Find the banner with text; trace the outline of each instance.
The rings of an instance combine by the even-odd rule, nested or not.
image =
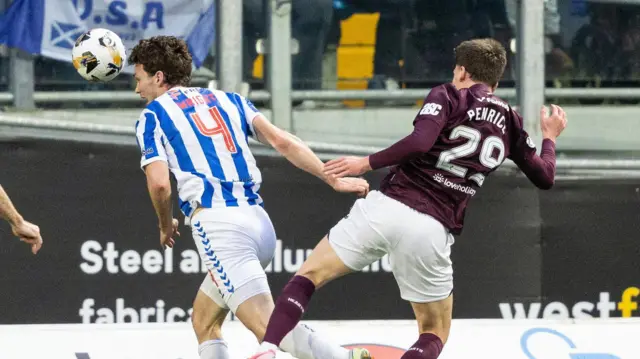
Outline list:
[[[38,54],[58,60],[71,62],[71,50],[77,38],[84,32],[93,28],[107,28],[121,37],[128,52],[139,40],[159,35],[171,35],[186,39],[193,57],[195,66],[199,67],[207,56],[215,38],[215,7],[214,0],[176,0],[130,1],[64,0],[15,0],[0,18],[0,43],[12,47],[16,47],[33,54]],[[132,71],[131,67],[125,67],[123,71]]]
[[[184,227],[173,251],[160,249],[157,219],[147,192],[144,175],[138,167],[139,153],[135,147],[42,141],[0,143],[0,182],[24,216],[41,227],[45,242],[37,257],[30,254],[28,247],[14,239],[6,223],[0,224],[0,324],[53,323],[179,322],[188,320],[192,301],[206,273],[188,229]],[[640,266],[633,266],[639,255],[633,247],[640,229],[633,216],[637,201],[634,182],[580,181],[559,182],[553,191],[539,192],[525,179],[496,173],[487,180],[472,202],[465,223],[466,228],[453,247],[455,318],[503,318],[508,319],[610,317],[638,316]],[[336,193],[317,179],[296,168],[280,157],[256,156],[265,180],[260,191],[279,238],[273,260],[267,271],[273,294],[277,295],[325,233],[348,212],[356,197]],[[319,290],[305,315],[305,319],[411,319],[413,315],[410,305],[401,299],[386,257],[358,273],[341,278]],[[375,189],[384,173],[377,172],[368,177]]]

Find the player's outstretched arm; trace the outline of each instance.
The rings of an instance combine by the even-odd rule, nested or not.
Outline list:
[[[263,143],[271,146],[282,155],[290,162],[297,167],[319,178],[328,184],[337,191],[342,192],[352,192],[364,195],[369,191],[369,185],[366,180],[357,178],[342,179],[338,179],[333,176],[325,175],[323,171],[324,164],[307,145],[298,138],[287,132],[273,125],[263,115],[258,115],[253,119],[253,124],[258,140]]]
[[[438,86],[432,90],[426,98],[420,110],[413,121],[414,128],[411,134],[385,149],[366,157],[345,157],[332,160],[326,163],[324,170],[326,175],[341,177],[346,176],[358,176],[369,171],[400,164],[428,152],[435,143],[447,120],[453,106],[445,86]]]
[[[442,129],[442,122],[430,120],[423,120],[419,121],[415,121],[414,130],[409,135],[387,148],[369,156],[363,157],[349,156],[336,159],[326,162],[324,170],[326,175],[334,175],[338,177],[349,176],[357,176],[365,173],[369,171],[399,164],[429,151],[435,142]]]
[[[23,222],[23,218],[18,212],[11,201],[8,195],[4,190],[2,186],[0,186],[0,216],[11,224],[12,226]]]
[[[532,143],[525,131],[516,143],[512,153],[511,158],[533,184],[540,189],[551,189],[555,181],[556,163],[555,144],[557,138],[566,127],[567,123],[566,115],[563,109],[556,105],[551,105],[551,115],[548,115],[546,107],[542,106],[540,117],[540,121],[543,138],[542,148],[540,155],[536,154]]]
[[[23,219],[23,218],[15,208],[8,195],[0,185],[0,216],[10,224],[14,235],[24,242],[31,245],[32,253],[35,254],[40,250],[43,242],[41,236],[39,227]]]

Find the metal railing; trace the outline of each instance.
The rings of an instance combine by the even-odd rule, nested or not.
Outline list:
[[[422,100],[429,89],[371,90],[353,90],[291,91],[290,75],[291,69],[291,56],[285,55],[292,53],[289,28],[291,12],[291,4],[274,0],[264,0],[265,4],[268,32],[272,41],[267,41],[264,52],[275,61],[268,62],[265,71],[271,81],[267,81],[267,91],[252,91],[249,96],[254,101],[271,101],[273,111],[281,117],[288,119],[281,124],[287,129],[289,124],[290,101],[313,100],[339,101],[344,100],[393,100],[409,101]],[[533,114],[540,107],[533,104],[541,101],[542,96],[560,99],[640,99],[640,88],[540,88],[544,74],[544,67],[539,65],[544,62],[544,48],[539,38],[543,37],[541,24],[545,18],[541,2],[533,1],[520,1],[518,10],[527,16],[520,16],[518,50],[520,72],[518,78],[519,90],[507,88],[498,89],[498,95],[508,99],[519,97],[525,119],[530,106]],[[34,79],[23,79],[30,74],[26,72],[18,76],[11,77],[11,81],[22,81],[9,87],[14,91],[0,93],[0,104],[41,104],[57,102],[109,102],[113,101],[128,102],[140,102],[138,96],[128,91],[33,91]],[[216,41],[217,47],[216,51],[220,59],[217,63],[217,72],[222,75],[219,80],[223,88],[235,91],[240,87],[242,50],[235,39],[242,34],[242,21],[237,21],[238,15],[220,19],[220,41]],[[11,55],[11,67],[33,67],[33,60],[12,50]],[[225,0],[218,3],[220,13],[238,14],[242,9],[235,0]],[[628,3],[639,0],[611,0],[617,3]],[[25,89],[26,81],[30,83],[30,89]],[[25,95],[31,99],[24,99]]]
[[[268,32],[271,38],[283,41],[268,41],[264,52],[275,59],[272,65],[264,68],[271,81],[267,81],[267,91],[252,91],[249,96],[253,101],[267,101],[272,103],[274,112],[278,114],[281,106],[285,113],[291,108],[285,104],[292,101],[311,100],[329,101],[352,100],[387,100],[416,101],[424,98],[429,89],[369,90],[354,90],[290,91],[290,78],[283,75],[291,72],[290,56],[284,55],[292,52],[291,43],[288,39],[291,8],[290,4],[280,4],[274,0],[264,0],[267,11]],[[542,59],[544,49],[538,41],[537,33],[542,31],[539,24],[543,19],[542,5],[535,1],[521,1],[519,11],[524,14],[518,22],[520,37],[518,53],[522,70],[518,77],[521,93],[511,88],[498,89],[498,95],[504,98],[513,99],[520,95],[519,101],[524,107],[533,106],[530,102],[540,102],[540,99],[533,101],[534,97],[542,95],[541,89],[537,87],[544,77],[544,69],[536,60]],[[141,102],[137,95],[127,91],[40,91],[24,90],[24,86],[12,84],[13,92],[0,92],[0,103],[5,104],[41,104],[57,102]],[[640,99],[640,88],[547,88],[542,90],[545,97],[561,99]],[[236,90],[241,79],[239,61],[242,57],[242,47],[238,46],[236,41],[225,41],[217,41],[219,58],[217,72],[223,75],[219,80],[225,89]],[[234,39],[241,35],[242,21],[236,21],[236,16],[233,21],[222,19],[220,31],[228,37]],[[32,60],[13,51],[11,55],[11,66],[33,66]],[[221,13],[236,13],[241,10],[236,1],[224,0],[219,3]],[[640,3],[640,0],[610,0],[616,3]],[[25,84],[24,74],[12,77],[12,82],[22,79],[21,85]],[[18,99],[18,97],[31,96],[33,101]],[[30,78],[30,87],[33,88],[34,79]],[[274,89],[288,89],[285,91],[274,91]],[[523,101],[526,96],[530,101]],[[281,117],[289,116],[282,113]]]
[[[291,96],[292,101],[314,100],[323,101],[364,100],[413,101],[422,100],[430,89],[384,90],[330,90],[292,91]],[[141,102],[140,97],[132,91],[35,91],[34,100],[36,104],[63,102]],[[596,89],[578,88],[548,88],[543,92],[546,98],[566,99],[636,99],[640,101],[640,88],[600,88]],[[264,90],[250,91],[248,97],[253,101],[270,101],[271,97],[269,92]],[[498,89],[495,94],[506,99],[515,99],[517,94],[515,89]],[[0,92],[0,104],[11,104],[15,96],[9,92]]]
[[[296,91],[291,89],[291,42],[288,36],[291,12],[290,3],[279,4],[277,0],[265,0],[268,17],[268,32],[275,41],[268,41],[265,52],[272,60],[266,68],[266,90],[251,91],[248,96],[252,101],[269,102],[275,124],[286,129],[295,129],[291,112],[291,101],[313,100],[326,101],[360,100],[381,101],[413,101],[422,100],[430,89],[364,90],[334,90]],[[640,88],[544,88],[544,50],[541,40],[544,34],[540,24],[544,22],[541,1],[519,1],[521,15],[519,23],[519,60],[518,88],[499,88],[496,95],[508,99],[517,99],[525,118],[535,118],[545,97],[557,99],[640,99]],[[98,102],[143,103],[138,95],[132,91],[33,91],[33,73],[26,72],[11,77],[13,92],[0,92],[0,104],[46,104],[66,102]],[[133,129],[109,125],[38,119],[12,116],[0,116],[0,126],[63,131],[131,136]],[[234,41],[219,42],[218,54],[228,61],[220,61],[218,72],[230,75],[219,79],[225,89],[236,90],[240,81],[238,61],[231,60],[241,58],[242,48]],[[571,158],[573,159],[558,159],[558,167],[567,169],[640,170],[640,160],[604,160]],[[311,147],[323,152],[364,154],[376,151],[375,147],[319,142],[310,142]],[[14,51],[11,56],[13,74],[20,68],[33,68],[33,61],[27,56],[17,56]],[[220,32],[237,36],[241,21],[226,21]],[[238,10],[237,2],[233,0],[219,1],[219,6],[229,6],[228,13]],[[527,131],[535,137],[538,130],[535,123],[527,122]],[[30,86],[25,86],[25,76],[30,78]]]
[[[120,135],[130,139],[129,143],[135,146],[135,130],[130,126],[100,124],[63,120],[42,119],[25,115],[8,117],[0,116],[0,127],[35,129],[44,130],[64,131],[72,133],[79,133],[113,135]],[[640,159],[599,159],[575,157],[571,158],[557,158],[557,169],[564,171],[572,171],[576,174],[586,175],[586,174],[602,176],[608,172],[612,175],[623,173],[627,175],[634,175],[640,178]],[[367,155],[379,151],[383,147],[311,141],[305,141],[313,150],[318,152],[325,158],[332,158],[344,154]],[[500,167],[504,170],[516,169],[511,161],[507,161]],[[266,147],[262,144],[249,138],[251,146]],[[83,136],[78,136],[78,140],[82,140]]]

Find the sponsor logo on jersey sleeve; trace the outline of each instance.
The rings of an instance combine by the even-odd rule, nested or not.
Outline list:
[[[422,108],[419,113],[419,115],[434,115],[434,116],[439,114],[442,107],[440,104],[434,103],[426,103]]]
[[[528,136],[526,141],[527,145],[531,148],[535,148],[536,147],[534,142],[532,138],[529,136]]]

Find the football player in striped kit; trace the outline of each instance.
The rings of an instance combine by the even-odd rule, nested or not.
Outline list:
[[[237,94],[188,86],[191,77],[192,59],[185,42],[172,36],[160,36],[140,41],[131,51],[129,63],[135,65],[136,92],[148,102],[136,125],[136,134],[142,155],[140,164],[146,175],[148,190],[159,220],[160,241],[163,246],[172,247],[179,222],[172,216],[170,172],[177,181],[179,205],[191,226],[198,250],[209,271],[195,298],[192,318],[202,359],[221,359],[229,357],[228,348],[221,334],[221,325],[230,310],[261,342],[274,304],[264,269],[272,259],[275,250],[276,236],[271,220],[262,206],[263,201],[259,193],[262,177],[249,147],[249,137],[271,146],[297,167],[318,177],[337,191],[365,195],[369,188],[365,180],[357,178],[337,178],[324,174],[322,161],[299,139],[273,125],[245,98]],[[297,325],[283,340],[280,347],[299,359],[363,359],[371,357],[365,349],[349,350],[328,342],[304,325]]]

